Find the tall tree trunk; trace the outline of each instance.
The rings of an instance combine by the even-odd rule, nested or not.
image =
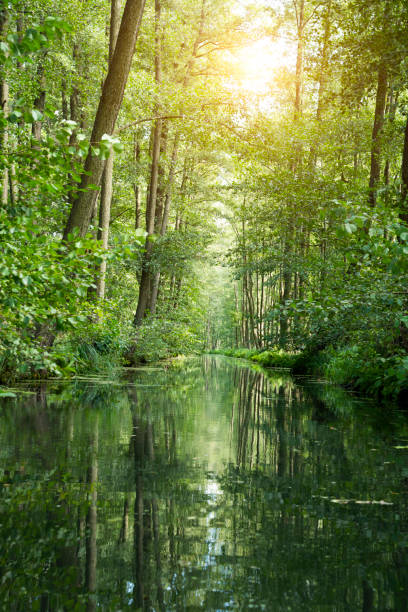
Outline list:
[[[164,236],[167,230],[169,218],[171,198],[171,192],[174,181],[175,172],[177,161],[180,136],[178,131],[175,136],[169,170],[168,178],[165,191],[163,212],[160,225],[159,232],[161,236]],[[160,271],[157,271],[153,280],[150,299],[150,307],[149,307],[151,314],[155,314],[157,305],[157,301],[160,283]]]
[[[99,215],[98,240],[102,240],[102,246],[105,250],[108,248],[110,217],[113,186],[113,169],[114,161],[113,152],[111,152],[106,162],[105,168],[102,176],[101,197]],[[118,36],[120,24],[120,20],[121,0],[111,0],[110,38],[109,41],[109,67],[111,65]],[[105,288],[106,270],[107,264],[105,256],[100,265],[97,283],[97,296],[102,300],[105,296]]]
[[[373,208],[376,203],[376,190],[380,179],[381,163],[381,135],[384,122],[384,116],[387,94],[387,84],[388,78],[387,71],[387,67],[383,59],[378,67],[378,77],[375,112],[372,135],[371,156],[371,162],[369,184],[369,203]]]
[[[153,155],[152,159],[150,183],[146,208],[146,231],[147,233],[141,278],[139,288],[139,294],[137,307],[134,319],[134,325],[137,326],[141,324],[145,314],[149,299],[150,293],[151,281],[150,264],[153,247],[151,237],[154,232],[155,211],[157,194],[160,144],[161,130],[162,124],[161,120],[157,120],[154,128],[153,147]]]
[[[168,135],[168,121],[162,121],[162,129],[159,155],[158,178],[158,183],[156,200],[156,204],[154,226],[154,234],[159,234],[162,222],[165,193],[166,190],[165,185],[165,164],[164,160],[166,155]]]
[[[311,170],[315,170],[318,154],[318,144],[320,140],[320,123],[322,118],[324,107],[327,78],[328,58],[330,45],[331,25],[331,18],[332,0],[329,0],[324,20],[324,29],[319,76],[318,81],[318,98],[316,110],[317,133],[314,141],[311,147],[310,156],[310,166]]]
[[[150,269],[150,265],[153,245],[151,238],[155,229],[157,200],[159,181],[161,143],[163,123],[161,119],[157,119],[153,131],[153,147],[149,190],[146,208],[146,230],[147,234],[144,253],[137,308],[133,322],[135,326],[140,326],[144,317],[149,301],[151,289],[152,278]],[[160,23],[161,7],[160,0],[155,0],[155,80],[158,85],[161,81],[161,48]]]
[[[401,207],[400,218],[404,223],[408,224],[408,117],[407,117],[405,129],[404,143],[402,160],[401,177],[402,175],[401,196]]]
[[[177,131],[174,138],[172,154],[166,188],[164,196],[164,201],[161,207],[162,198],[157,199],[159,204],[156,216],[156,227],[155,231],[162,236],[166,233],[170,211],[171,197],[171,190],[173,185],[176,166],[178,155],[178,151],[180,140],[180,132]],[[186,72],[183,81],[183,88],[186,88],[190,80],[194,63],[203,32],[205,17],[205,4],[206,0],[202,0],[200,22],[197,36],[195,40],[191,56],[187,64]],[[152,279],[149,303],[149,310],[150,314],[154,315],[156,311],[160,282],[160,269]]]
[[[64,120],[68,120],[68,101],[66,95],[67,86],[67,82],[65,78],[62,78],[61,83],[61,108],[62,116]]]
[[[135,197],[135,229],[138,229],[140,225],[141,203],[141,191],[139,181],[135,180],[133,184],[133,188]],[[139,173],[140,154],[141,152],[140,145],[137,139],[136,132],[134,138],[134,156],[135,172]]]
[[[6,78],[4,67],[2,67],[0,75],[0,102],[4,117],[8,117],[9,87]],[[1,204],[7,207],[8,200],[9,178],[9,170],[7,166],[3,170],[3,174],[1,186]],[[3,41],[7,34],[9,19],[8,10],[3,6],[0,10],[0,40]],[[8,145],[8,130],[6,125],[0,130],[0,149],[3,154],[6,152]]]
[[[169,219],[171,199],[171,193],[174,182],[176,166],[177,166],[178,151],[180,139],[180,133],[178,132],[175,137],[173,147],[167,184],[165,198],[163,215],[162,222],[160,230],[161,235],[164,235],[166,233]]]
[[[302,99],[303,77],[303,66],[304,44],[304,31],[305,25],[304,4],[304,0],[300,0],[299,10],[297,13],[297,25],[298,37],[297,54],[296,65],[295,88],[295,112],[294,110],[295,121],[300,117],[302,108]]]
[[[391,84],[390,89],[388,115],[388,121],[390,125],[394,124],[396,112],[398,104],[399,92],[394,90],[394,88]],[[384,184],[389,186],[390,161],[389,157],[386,158],[384,169]]]
[[[281,282],[280,304],[281,308],[279,322],[279,344],[284,347],[287,341],[288,325],[288,319],[287,315],[284,311],[286,301],[289,299],[290,295],[292,280],[292,275],[289,262],[292,250],[293,220],[290,215],[287,222],[288,226],[286,234],[283,238],[283,254]],[[303,70],[304,40],[304,33],[306,24],[304,8],[305,8],[305,0],[300,0],[299,7],[296,11],[298,44],[297,49],[295,88],[296,91],[294,105],[294,123],[296,124],[300,118],[302,113]],[[296,175],[301,163],[301,145],[296,145],[294,149],[294,158],[291,162],[290,168],[294,175]]]
[[[34,108],[42,113],[44,112],[46,98],[45,81],[44,58],[45,57],[41,58],[37,68],[38,86],[38,94],[34,102]],[[41,139],[42,120],[37,120],[32,122],[32,136],[36,141],[40,141]]]
[[[327,76],[328,58],[331,29],[331,16],[332,0],[329,0],[325,17],[324,27],[323,44],[322,48],[320,69],[319,78],[319,84],[318,101],[316,113],[316,117],[317,121],[320,121],[323,113],[325,92],[326,88]]]
[[[145,3],[145,0],[127,0],[121,22],[117,42],[111,63],[103,87],[91,135],[91,145],[98,145],[104,133],[112,136],[121,105],[130,69]],[[77,198],[73,203],[63,236],[65,241],[74,229],[78,230],[80,236],[84,236],[88,230],[97,192],[91,186],[100,184],[105,162],[93,154],[91,146],[86,159]]]
[[[70,119],[71,121],[78,122],[79,118],[79,90],[77,84],[73,83],[69,101]],[[79,45],[75,42],[73,46],[72,59],[75,66],[78,60],[79,50]],[[70,146],[74,146],[76,142],[76,129],[71,134],[69,144]]]
[[[288,327],[288,318],[287,314],[283,309],[285,308],[286,302],[290,297],[292,275],[288,261],[291,252],[290,241],[286,236],[284,246],[284,258],[282,276],[282,291],[281,295],[280,330],[279,337],[280,346],[285,347],[287,343]]]

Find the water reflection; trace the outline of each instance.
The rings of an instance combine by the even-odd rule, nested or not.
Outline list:
[[[0,429],[2,579],[0,587],[1,609],[12,610],[228,610],[379,610],[406,610],[408,583],[407,447],[408,429],[403,416],[380,409],[372,403],[356,400],[334,387],[302,381],[296,383],[285,373],[268,373],[222,357],[207,357],[177,366],[129,373],[123,385],[78,384],[45,388],[25,399],[3,402]]]

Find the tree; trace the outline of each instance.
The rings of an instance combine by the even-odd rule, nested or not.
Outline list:
[[[99,216],[98,239],[102,241],[102,247],[107,250],[108,244],[111,206],[113,183],[113,163],[114,165],[113,151],[111,151],[108,158],[102,175],[101,196]],[[121,4],[120,0],[111,0],[110,34],[109,39],[109,65],[111,64],[117,40],[120,24],[120,12]],[[105,294],[106,262],[105,258],[100,265],[97,283],[97,292],[98,298],[104,298]]]
[[[64,240],[68,240],[68,236],[77,228],[80,236],[84,236],[88,230],[97,194],[96,189],[99,185],[104,170],[105,162],[94,150],[101,142],[104,135],[112,136],[119,111],[122,103],[124,92],[130,69],[145,4],[145,0],[127,0],[124,10],[113,55],[103,87],[94,122],[91,137],[91,143],[85,163],[78,191],[78,195],[72,206],[64,231]]]

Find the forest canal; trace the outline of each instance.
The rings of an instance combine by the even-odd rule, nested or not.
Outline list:
[[[350,396],[336,387],[304,379],[296,381],[282,371],[263,372],[231,358],[204,356],[167,367],[132,370],[121,383],[86,380],[63,385],[50,384],[36,394],[2,401],[0,416],[1,534],[1,610],[199,610],[336,611],[407,610],[408,594],[408,429],[405,415]]]

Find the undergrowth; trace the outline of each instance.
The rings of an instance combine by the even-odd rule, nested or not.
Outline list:
[[[224,350],[216,349],[209,352],[215,354],[221,354],[232,357],[247,359],[266,367],[293,369],[299,356],[298,354],[286,352],[282,350],[276,351],[261,351],[254,349],[238,348],[240,349],[228,349]]]
[[[291,353],[280,350],[274,351],[263,351],[242,348],[238,349],[214,350],[209,352],[239,358],[243,358],[259,364],[265,367],[284,368],[290,369],[294,374],[311,374],[320,376],[349,389],[353,389],[368,395],[391,400],[398,400],[402,406],[408,397],[408,356],[403,354],[386,357],[376,352],[372,347],[352,345],[338,348],[331,346],[319,351],[305,351],[301,353]]]

